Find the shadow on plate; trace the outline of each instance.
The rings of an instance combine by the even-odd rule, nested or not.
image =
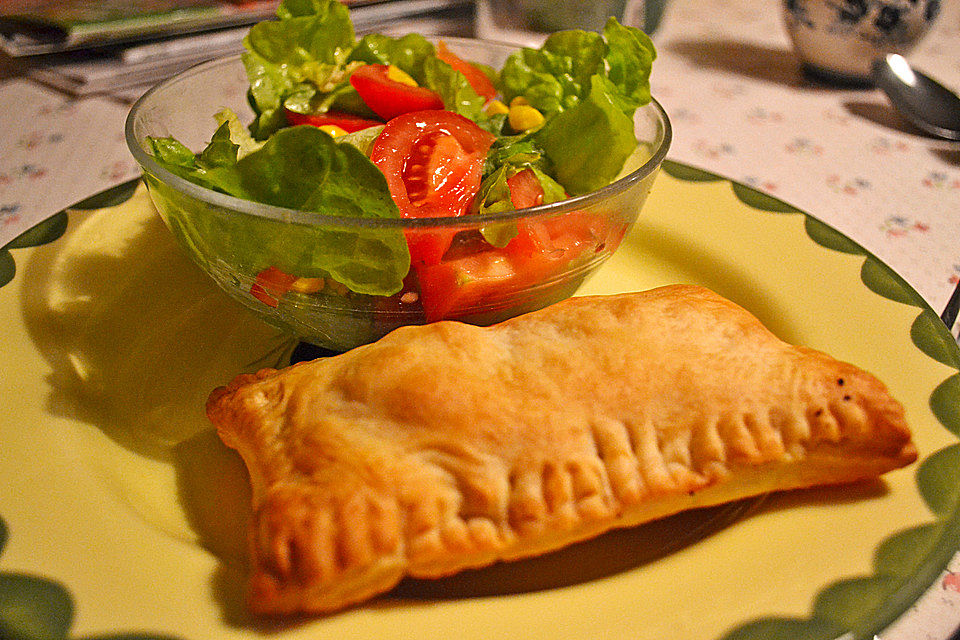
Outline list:
[[[779,510],[854,502],[884,495],[886,490],[882,482],[867,482],[846,487],[796,491],[744,500],[720,506],[689,511],[633,528],[614,530],[592,539],[543,556],[510,563],[501,563],[482,569],[466,571],[451,577],[431,580],[407,579],[386,596],[385,600],[435,600],[510,595],[574,586],[640,568],[663,557],[679,552],[746,519]]]
[[[614,530],[594,538],[542,556],[465,571],[449,577],[437,579],[406,579],[390,592],[357,607],[368,609],[387,609],[428,605],[433,602],[512,596],[578,586],[642,568],[646,565],[694,546],[708,537],[722,534],[724,530],[746,520],[785,509],[813,509],[883,497],[888,490],[882,481],[877,480],[840,487],[800,490],[750,499],[716,507],[688,511],[637,527]],[[242,588],[245,576],[233,567],[224,565],[214,579],[214,589],[223,606],[225,620],[236,628],[250,628],[262,633],[276,633],[319,622],[322,629],[323,616],[295,616],[278,620],[256,618],[244,610]],[[349,614],[348,610],[330,616]]]
[[[542,556],[511,562],[501,562],[483,568],[463,571],[455,575],[438,579],[407,578],[391,591],[356,607],[372,609],[417,606],[434,602],[518,595],[581,585],[636,569],[690,546],[763,509],[768,498],[762,497],[714,507],[689,511],[633,528],[613,530],[597,537]],[[264,633],[275,633],[324,620],[323,616],[294,616],[281,619],[257,618],[245,611],[242,605],[242,584],[246,579],[229,566],[224,566],[214,578],[215,591],[222,604],[226,621],[236,628],[252,628]],[[329,616],[334,617],[349,613],[350,609]]]
[[[55,242],[35,249],[22,268],[21,305],[29,334],[49,366],[47,411],[77,425],[78,459],[90,466],[106,491],[113,492],[147,522],[174,537],[199,544],[233,566],[244,558],[243,533],[249,514],[248,478],[239,457],[221,443],[203,413],[208,393],[241,372],[283,363],[292,347],[292,340],[260,321],[223,293],[178,249],[141,189],[130,201],[113,208],[71,212],[67,232]]]
[[[635,569],[678,551],[718,532],[745,517],[761,503],[760,499],[739,502],[712,508],[695,510],[633,528],[616,530],[546,555],[511,563],[502,563],[440,579],[406,579],[386,599],[430,600],[513,595],[573,586],[593,581]]]
[[[291,341],[263,323],[214,287],[211,281],[181,253],[141,191],[130,201],[115,208],[71,213],[67,231],[58,241],[36,249],[23,270],[22,309],[31,337],[52,369],[49,375],[48,409],[54,413],[95,425],[109,437],[135,453],[159,460],[168,460],[172,447],[210,427],[202,412],[208,393],[241,371],[278,363],[288,353]]]

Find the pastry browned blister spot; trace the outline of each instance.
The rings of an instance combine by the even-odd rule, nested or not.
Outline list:
[[[253,491],[249,604],[253,611],[268,614],[332,612],[389,590],[404,577],[441,577],[469,568],[546,553],[614,528],[632,526],[691,508],[715,505],[769,492],[869,479],[913,462],[917,456],[901,405],[873,375],[822,353],[782,342],[744,309],[706,289],[677,284],[640,293],[577,298],[486,328],[451,322],[402,328],[376,342],[337,356],[243,376],[212,393],[206,410],[224,442],[239,451],[249,470]]]

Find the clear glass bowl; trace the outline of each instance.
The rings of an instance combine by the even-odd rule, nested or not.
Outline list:
[[[185,251],[223,290],[271,324],[293,333],[299,339],[326,349],[341,351],[376,340],[397,327],[447,318],[488,325],[568,298],[613,253],[639,214],[671,142],[671,123],[656,100],[636,111],[635,130],[640,144],[618,180],[599,190],[561,202],[491,215],[453,218],[384,219],[338,217],[266,205],[229,196],[189,182],[160,167],[147,150],[146,137],[173,137],[195,151],[205,147],[216,127],[213,115],[224,108],[233,109],[245,123],[254,117],[247,101],[248,82],[239,55],[202,64],[154,87],[132,107],[125,126],[128,146],[142,169],[146,186],[161,217]],[[335,286],[301,286],[276,292],[275,299],[262,296],[263,251],[275,253],[275,264],[284,264],[285,240],[296,239],[296,247],[315,234],[342,234],[342,238],[394,242],[405,234],[435,230],[456,231],[455,241],[444,262],[452,266],[473,262],[472,269],[487,269],[483,282],[463,280],[456,290],[459,298],[440,318],[426,316],[415,282],[390,297],[356,294]],[[563,259],[543,261],[521,285],[497,272],[509,267],[490,246],[478,241],[480,229],[494,224],[537,229],[548,238],[559,238],[571,229],[577,230],[577,247],[557,244]],[[499,68],[516,46],[467,39],[445,38],[448,47],[463,58]],[[254,239],[260,250],[257,265],[231,238]]]

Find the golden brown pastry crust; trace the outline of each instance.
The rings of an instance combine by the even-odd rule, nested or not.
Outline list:
[[[576,298],[486,329],[453,322],[399,329],[377,342],[335,357],[242,376],[211,394],[206,411],[226,444],[238,450],[250,471],[255,515],[251,530],[250,608],[261,614],[334,611],[391,589],[403,576],[440,577],[466,568],[543,553],[616,527],[631,526],[689,508],[714,505],[766,492],[869,478],[912,462],[917,456],[900,406],[874,376],[816,351],[782,343],[745,310],[703,288],[677,285],[634,294]]]

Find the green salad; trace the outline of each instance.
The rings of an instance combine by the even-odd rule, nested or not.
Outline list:
[[[553,33],[539,49],[520,48],[497,70],[459,57],[444,44],[413,33],[396,38],[374,33],[357,39],[347,7],[337,0],[282,0],[275,19],[254,25],[244,40],[243,64],[249,79],[248,101],[256,115],[247,123],[228,110],[215,114],[218,125],[205,149],[195,152],[172,138],[148,138],[149,151],[163,168],[200,186],[254,202],[348,218],[419,218],[477,216],[554,202],[601,188],[615,179],[636,147],[633,112],[651,100],[649,78],[656,50],[644,32],[609,19],[601,33],[573,30]],[[344,295],[417,298],[428,321],[455,316],[496,289],[525,287],[565,267],[616,233],[594,217],[570,215],[548,221],[489,225],[466,237],[450,228],[415,229],[388,237],[319,229],[270,242],[251,237],[243,251],[259,273],[249,292],[263,303],[275,307],[287,291],[310,293],[321,288]]]

